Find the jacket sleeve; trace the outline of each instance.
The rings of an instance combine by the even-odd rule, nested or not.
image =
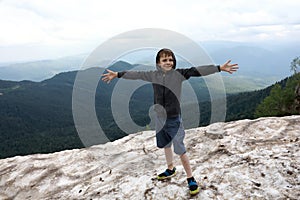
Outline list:
[[[154,75],[154,71],[120,71],[122,72],[118,72],[118,78],[121,78],[133,80],[142,80],[150,82],[152,82],[153,77]]]
[[[183,69],[176,69],[185,77],[183,78],[188,79],[193,76],[204,76],[212,74],[218,72],[220,72],[220,66],[218,65],[206,65],[202,66],[194,67]]]

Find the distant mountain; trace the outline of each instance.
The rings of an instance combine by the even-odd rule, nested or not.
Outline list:
[[[23,63],[19,63],[3,64],[0,67],[0,79],[5,80],[20,81],[24,80],[37,81],[41,81],[50,78],[59,73],[63,72],[72,71],[80,69],[80,67],[86,55],[78,55],[76,56],[64,57],[59,59],[53,60],[45,60],[35,61]]]
[[[260,44],[235,42],[219,41],[208,41],[201,44],[207,51],[216,63],[221,63],[228,59],[232,59],[233,62],[239,63],[240,67],[239,74],[246,76],[257,78],[261,78],[262,77],[266,78],[273,77],[278,80],[288,76],[291,74],[290,69],[290,64],[292,59],[300,55],[300,44],[274,44],[262,43]]]
[[[233,62],[239,63],[241,67],[239,73],[244,75],[248,75],[258,77],[275,76],[279,76],[286,77],[289,73],[289,62],[291,62],[291,58],[284,58],[269,50],[262,48],[257,47],[241,46],[223,49],[215,51],[210,55],[215,58],[215,62],[219,63],[229,58],[233,60]]]
[[[239,63],[240,69],[237,76],[241,75],[248,80],[255,79],[265,83],[263,87],[272,84],[275,80],[279,80],[290,75],[289,65],[293,58],[300,55],[300,44],[285,44],[251,43],[241,42],[219,41],[204,41],[199,44],[207,51],[215,63],[220,64],[231,58],[233,62]],[[5,80],[20,81],[24,80],[41,81],[50,78],[59,73],[68,71],[79,70],[84,60],[88,55],[87,54],[83,54],[54,60],[49,60],[35,61],[24,63],[9,63],[11,64],[0,63],[0,79]],[[149,50],[143,51],[136,51],[131,54],[124,56],[122,60],[134,64],[145,64],[150,65],[155,63],[154,57]]]
[[[40,82],[24,81],[8,81],[0,80],[0,128],[1,132],[0,137],[0,158],[8,157],[16,155],[23,155],[40,152],[52,152],[67,149],[83,147],[76,130],[74,124],[72,112],[72,96],[73,86],[77,71],[59,73],[51,78]],[[118,80],[116,79],[109,84],[99,81],[95,99],[95,107],[99,123],[105,133],[109,133],[108,136],[111,141],[122,137],[126,135],[116,124],[111,109],[111,98],[113,90]],[[256,106],[269,94],[270,87],[263,90],[238,94],[228,96],[227,103],[227,115],[226,120],[249,118],[253,118]],[[129,105],[130,114],[135,123],[143,127],[149,124],[150,120],[148,113],[149,109],[152,105],[152,86],[147,84],[135,91],[130,100]],[[198,98],[201,115],[199,125],[206,125],[210,123],[211,108],[210,95],[202,78],[197,78],[189,80]],[[131,69],[136,66],[120,61],[111,66],[110,69],[118,71]],[[224,80],[226,91],[240,92],[239,88],[231,87],[233,81],[229,78]],[[84,70],[89,73],[98,75],[100,76],[103,69],[99,68],[92,68]],[[132,129],[132,133],[142,131],[139,129]],[[189,104],[185,104],[186,108],[190,110]],[[193,119],[187,119],[187,123]],[[185,128],[191,128],[187,124]]]
[[[0,158],[16,155],[24,155],[36,152],[52,152],[65,149],[83,147],[75,128],[72,113],[72,96],[73,86],[77,71],[66,72],[55,75],[54,77],[40,82],[24,81],[8,81],[0,80],[0,128],[1,132],[0,137]],[[125,134],[115,125],[111,114],[111,110],[106,107],[110,104],[110,98],[115,81],[108,85],[100,81],[99,84],[101,91],[97,91],[96,97],[98,100],[95,105],[97,109],[100,123],[103,123],[104,130],[113,132],[110,136],[113,140],[124,136]],[[126,69],[126,66],[132,66],[123,62],[118,62],[111,69],[120,69],[120,65]],[[90,73],[101,75],[101,68],[89,68]]]

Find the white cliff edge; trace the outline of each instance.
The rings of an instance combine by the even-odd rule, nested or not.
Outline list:
[[[89,148],[70,150],[49,154],[38,154],[26,156],[18,156],[0,160],[0,199],[132,199],[189,199],[185,174],[178,157],[175,155],[175,163],[179,173],[169,181],[160,182],[155,179],[156,175],[166,169],[163,151],[155,146],[155,134],[152,130],[139,133],[133,134],[116,141],[102,145],[97,145]],[[194,174],[201,187],[200,193],[194,199],[298,199],[300,195],[300,116],[289,116],[280,118],[273,117],[213,124],[209,126],[186,130],[185,142]]]

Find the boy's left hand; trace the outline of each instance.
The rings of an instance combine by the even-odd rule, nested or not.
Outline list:
[[[231,74],[232,74],[232,73],[237,71],[238,68],[239,70],[238,64],[230,64],[231,60],[228,60],[227,62],[220,66],[220,70],[223,71],[227,72]]]

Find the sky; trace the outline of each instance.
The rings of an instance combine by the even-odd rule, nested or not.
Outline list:
[[[0,22],[1,26],[0,37],[0,63],[9,62],[17,62],[44,59],[50,59],[90,52],[105,41],[116,35],[136,29],[147,28],[157,28],[166,29],[180,33],[196,41],[214,41],[261,42],[300,42],[300,0],[294,0],[208,0],[153,0],[149,1],[135,0],[53,0],[0,0]]]

